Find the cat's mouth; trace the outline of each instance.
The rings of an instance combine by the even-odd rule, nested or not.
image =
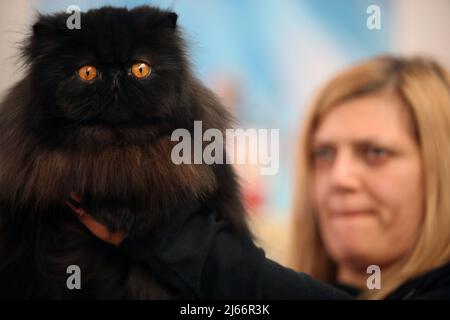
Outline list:
[[[139,123],[133,122],[125,122],[113,125],[109,123],[101,122],[96,122],[85,125],[79,128],[77,136],[78,145],[82,148],[90,148],[99,149],[108,148],[114,146],[134,145],[137,146],[149,146],[160,134],[159,129],[145,121]]]
[[[141,123],[143,119],[139,119],[138,115],[136,115],[130,111],[124,110],[125,108],[119,105],[111,106],[111,110],[101,115],[98,120],[102,123],[107,125],[114,126],[119,126],[137,124]]]

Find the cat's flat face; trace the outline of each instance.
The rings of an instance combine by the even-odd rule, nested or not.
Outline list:
[[[176,110],[187,66],[184,55],[183,46],[176,27],[176,14],[148,7],[142,7],[131,10],[108,7],[81,13],[81,29],[68,29],[65,22],[70,15],[63,13],[50,16],[42,16],[33,27],[33,34],[25,47],[25,56],[31,65],[30,74],[34,96],[40,101],[41,110],[35,110],[42,118],[76,123],[80,126],[102,124],[117,126],[133,125],[150,121],[157,122],[169,119],[180,110]]]

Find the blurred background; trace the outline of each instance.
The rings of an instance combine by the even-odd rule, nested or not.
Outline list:
[[[133,7],[145,4],[154,5],[177,12],[179,16],[179,22],[189,46],[195,74],[221,98],[223,103],[234,112],[239,122],[238,127],[247,128],[280,129],[280,164],[278,173],[271,176],[260,175],[259,165],[241,165],[236,168],[241,176],[245,200],[253,227],[261,245],[266,249],[268,256],[283,263],[286,256],[289,219],[293,195],[294,152],[303,114],[313,96],[324,82],[340,70],[352,64],[376,55],[391,53],[409,56],[419,54],[432,56],[450,69],[450,0],[271,0],[192,0],[188,1],[162,0],[145,1],[141,0],[16,0],[0,2],[0,95],[22,76],[18,64],[18,44],[28,31],[37,11],[47,13],[66,10],[69,5],[78,5],[83,11],[105,5]],[[371,4],[380,7],[381,30],[370,30],[365,23],[370,15],[366,10]],[[252,146],[248,146],[248,152],[255,152]]]

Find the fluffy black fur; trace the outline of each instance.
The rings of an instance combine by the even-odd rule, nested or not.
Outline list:
[[[212,93],[194,78],[190,69],[176,14],[150,7],[131,9],[104,7],[81,14],[81,29],[69,30],[66,26],[67,13],[40,16],[24,44],[23,55],[27,69],[25,77],[11,89],[1,104],[0,115],[0,298],[158,299],[171,297],[171,293],[143,268],[93,236],[75,219],[64,201],[72,190],[81,196],[81,206],[112,231],[123,230],[132,238],[138,238],[150,232],[162,215],[173,214],[176,207],[188,201],[197,200],[219,213],[241,232],[248,233],[236,178],[231,166],[224,165],[174,165],[169,157],[174,143],[169,140],[172,130],[183,127],[193,132],[193,120],[203,120],[203,129],[216,128],[223,130],[229,126],[231,118]],[[82,273],[82,290],[68,290],[66,286],[66,267],[73,264],[80,266]],[[152,74],[141,81],[128,74],[133,61],[146,61],[152,66]],[[91,82],[82,81],[76,74],[77,68],[87,64],[96,66],[99,73],[97,79]]]

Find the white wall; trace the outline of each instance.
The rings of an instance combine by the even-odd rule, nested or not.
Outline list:
[[[431,55],[437,59],[448,68],[450,69],[450,0],[396,0],[392,2],[395,7],[392,26],[394,34],[393,41],[394,48],[396,52],[409,55],[414,54],[420,54]]]
[[[4,90],[11,86],[14,82],[20,78],[21,74],[18,65],[18,52],[17,48],[20,42],[24,37],[33,15],[32,5],[36,2],[32,0],[14,0],[12,1],[0,1],[0,98],[3,94]]]

